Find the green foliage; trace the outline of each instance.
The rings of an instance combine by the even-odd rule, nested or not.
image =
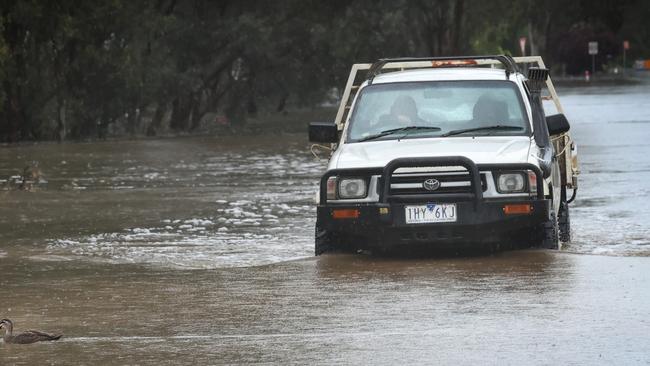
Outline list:
[[[643,0],[610,1],[506,0],[373,0],[340,1],[296,0],[266,1],[242,0],[157,0],[153,1],[101,0],[3,0],[0,7],[0,141],[99,138],[112,134],[135,134],[184,133],[211,127],[217,121],[228,120],[234,126],[243,126],[248,118],[262,112],[279,112],[318,105],[332,89],[344,85],[350,65],[357,62],[371,62],[381,57],[500,53],[519,54],[519,36],[529,37],[529,52],[541,54],[553,65],[565,64],[568,71],[578,72],[589,62],[580,46],[587,38],[602,41],[604,51],[617,57],[622,39],[630,39],[633,46],[630,57],[648,55],[650,34],[646,22],[649,9]]]

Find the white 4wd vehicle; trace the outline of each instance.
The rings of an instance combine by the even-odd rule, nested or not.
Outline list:
[[[357,64],[353,66],[335,123],[311,123],[309,133],[311,142],[333,143],[327,172],[322,176],[317,213],[315,253],[364,249],[372,251],[419,246],[452,248],[471,247],[535,246],[558,249],[561,241],[570,241],[569,206],[576,192],[577,159],[575,147],[568,134],[569,126],[541,57],[479,56],[405,59],[383,59],[373,64]],[[541,99],[552,99],[559,113],[546,117]],[[359,70],[368,70],[366,79],[359,85],[355,85]],[[519,71],[518,64],[533,64],[526,76]],[[542,88],[546,85],[551,96],[542,97]],[[567,194],[570,189],[573,195],[570,199]]]

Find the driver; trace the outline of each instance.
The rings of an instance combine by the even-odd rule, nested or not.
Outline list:
[[[402,126],[404,127],[418,125],[424,122],[418,115],[417,107],[413,98],[407,95],[401,95],[396,98],[391,107],[390,114],[382,116],[380,120],[383,122],[393,123],[398,122],[398,127]]]

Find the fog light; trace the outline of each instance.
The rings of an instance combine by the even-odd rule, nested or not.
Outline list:
[[[523,173],[503,173],[498,176],[497,183],[497,188],[500,193],[512,193],[523,192],[525,188],[525,179]]]

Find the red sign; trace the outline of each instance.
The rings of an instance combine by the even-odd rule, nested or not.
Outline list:
[[[629,50],[630,46],[629,41],[625,40],[623,43],[623,46],[624,50]]]

